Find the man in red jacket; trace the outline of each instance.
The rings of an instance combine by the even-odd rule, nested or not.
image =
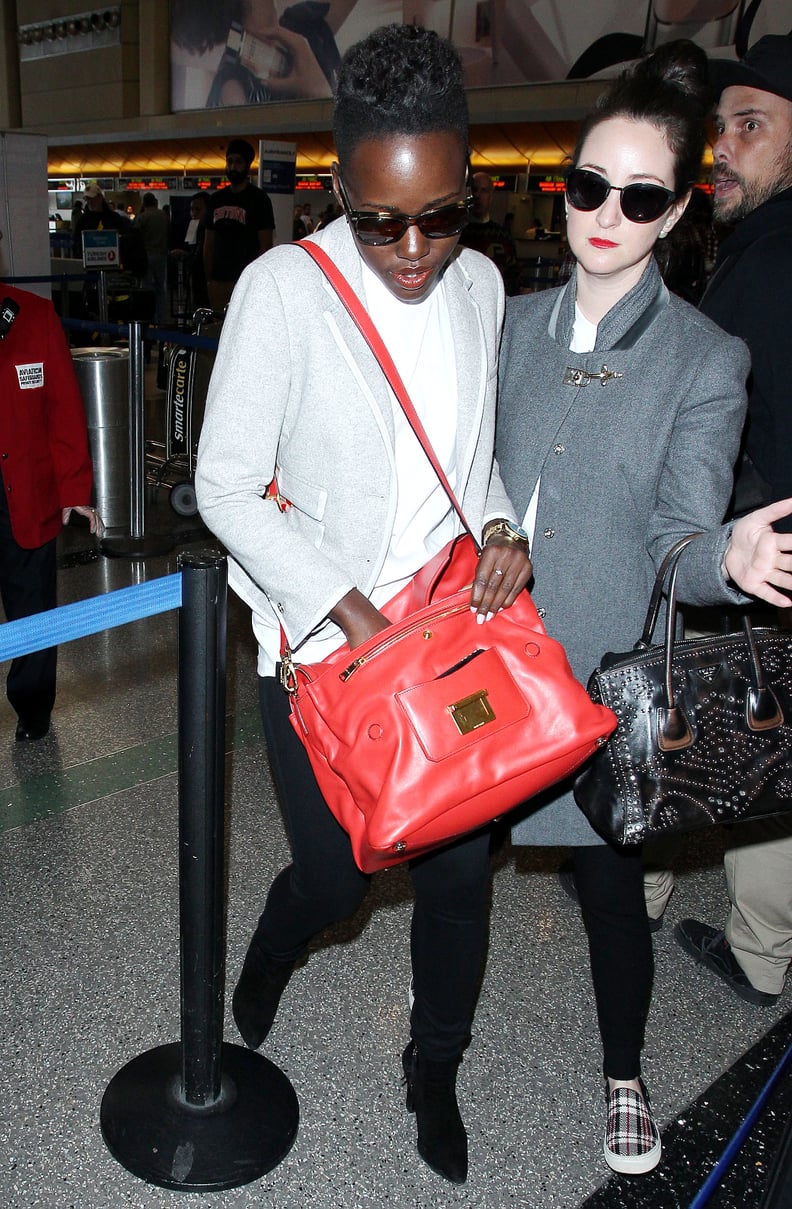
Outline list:
[[[0,285],[0,503],[0,593],[7,620],[15,620],[56,606],[56,537],[73,510],[88,518],[92,534],[102,531],[101,517],[89,506],[92,480],[84,407],[62,327],[50,302],[9,285]],[[16,741],[31,741],[47,735],[55,696],[57,647],[14,659],[7,680],[7,696],[18,717]]]

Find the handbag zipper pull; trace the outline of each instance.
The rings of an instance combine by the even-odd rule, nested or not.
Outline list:
[[[342,682],[346,682],[356,670],[366,662],[366,658],[362,656],[356,659],[341,672],[339,677]]]
[[[439,614],[435,614],[432,618],[426,618],[408,629],[398,630],[397,626],[383,631],[381,641],[363,655],[356,658],[339,674],[339,679],[345,683],[359,668],[370,661],[397,641],[418,629],[423,629],[423,638],[428,641],[433,638],[433,631],[429,626],[458,613],[468,607],[466,600],[463,604],[457,603]],[[397,631],[394,636],[393,630]]]

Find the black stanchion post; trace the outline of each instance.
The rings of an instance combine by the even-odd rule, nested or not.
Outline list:
[[[143,539],[145,530],[145,497],[143,468],[144,464],[144,432],[145,386],[143,337],[141,321],[131,320],[129,326],[129,386],[130,408],[130,456],[131,504],[130,536],[134,539]]]
[[[100,322],[103,324],[108,324],[109,310],[106,271],[100,268],[98,271],[97,286],[98,305]]]
[[[224,971],[224,919],[222,911],[224,880],[224,804],[226,635],[225,563],[209,559],[197,567],[183,554],[179,561],[183,578],[183,606],[180,613],[178,649],[180,876],[182,1037],[184,1096],[188,1103],[201,1106],[217,1102],[221,1094],[220,1061],[223,1031]],[[202,908],[207,899],[217,907],[211,914]]]
[[[60,296],[61,318],[70,318],[70,313],[68,277],[65,273],[60,276]]]
[[[179,853],[181,976],[181,1041],[145,1052],[124,1066],[111,1081],[102,1100],[100,1119],[106,1146],[125,1168],[153,1185],[186,1190],[218,1190],[248,1183],[275,1167],[290,1149],[297,1132],[299,1113],[296,1095],[286,1076],[267,1059],[242,1047],[223,1043],[224,953],[224,770],[226,561],[212,551],[179,555],[183,584],[179,629]]]

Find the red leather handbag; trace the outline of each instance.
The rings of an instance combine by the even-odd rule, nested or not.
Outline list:
[[[485,825],[576,770],[614,730],[616,719],[609,709],[593,703],[572,672],[562,646],[547,635],[528,592],[482,626],[470,611],[470,592],[478,555],[475,541],[469,531],[443,549],[383,611],[394,624],[352,650],[345,645],[319,664],[297,665],[285,649],[282,653],[282,682],[291,696],[291,722],[304,746],[328,806],[349,835],[358,866],[366,873],[410,859]],[[370,343],[458,512],[459,508],[381,340],[343,277],[316,245],[298,244],[319,261],[357,323]]]

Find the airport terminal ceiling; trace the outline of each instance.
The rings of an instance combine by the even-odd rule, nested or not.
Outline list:
[[[126,176],[140,174],[187,175],[224,173],[224,151],[231,134],[222,137],[131,139],[90,143],[83,140],[70,144],[49,146],[48,169],[50,177],[89,177]],[[524,173],[529,169],[553,168],[562,164],[574,145],[577,123],[572,121],[475,124],[471,130],[472,161],[475,168],[508,173]],[[335,157],[331,132],[303,133],[244,131],[246,137],[257,143],[259,136],[297,143],[297,171],[304,174],[326,173]]]
[[[83,48],[61,37],[57,21],[19,42],[24,128],[49,132],[48,170],[51,177],[216,175],[224,170],[224,148],[232,136],[295,142],[298,174],[326,174],[333,157],[331,87],[327,73],[327,94],[297,89],[291,99],[278,100],[279,91],[254,54],[255,32],[247,29],[239,47],[238,35],[196,47],[172,12],[209,17],[219,8],[210,0],[190,0],[176,7],[141,0],[141,9],[158,16],[136,30],[130,2],[130,26],[121,3],[96,16],[118,15],[113,30],[103,32],[130,53],[118,59],[112,46],[96,52],[109,107],[104,109],[70,72],[64,55]],[[607,78],[643,52],[673,37],[692,37],[712,57],[735,57],[738,42],[788,30],[790,0],[630,0],[560,0],[553,4],[516,0],[494,5],[482,0],[412,0],[394,9],[453,38],[462,56],[470,105],[473,166],[505,175],[558,171],[573,148],[578,121],[589,110]],[[375,17],[392,19],[392,0],[344,0],[339,8],[338,52],[368,31]],[[262,87],[212,93],[227,55],[236,56]],[[35,6],[16,4],[18,12],[54,8],[56,0],[42,0]],[[43,104],[57,81],[64,104]],[[139,86],[144,113],[128,99]]]

